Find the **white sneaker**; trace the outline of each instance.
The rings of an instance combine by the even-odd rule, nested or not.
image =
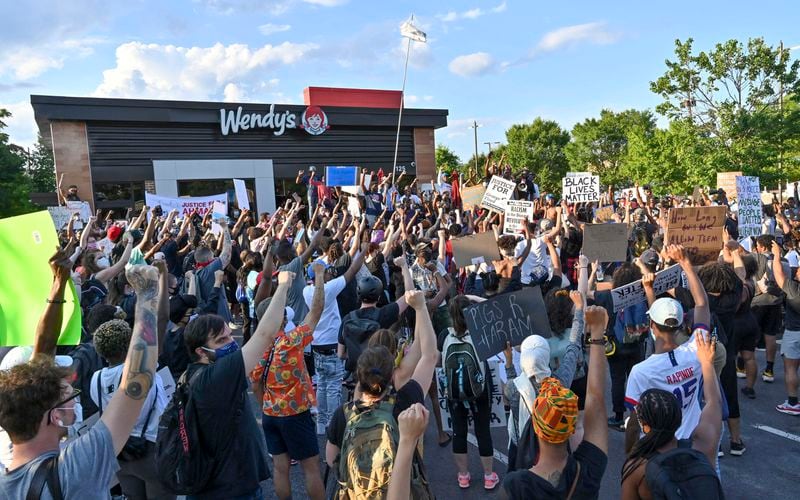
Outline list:
[[[790,405],[788,400],[781,404],[776,406],[776,410],[783,413],[791,415],[800,416],[800,403],[795,405]]]

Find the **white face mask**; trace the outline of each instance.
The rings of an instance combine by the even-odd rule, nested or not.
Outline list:
[[[104,256],[99,258],[96,261],[97,266],[102,269],[104,269],[110,267],[110,262],[108,258],[109,257]]]
[[[59,409],[70,411],[74,411],[74,419],[73,423],[69,425],[65,425],[62,420],[59,419],[57,422],[57,426],[67,429],[67,438],[71,439],[78,436],[78,430],[83,422],[82,407],[80,403],[76,401],[73,408],[61,408]]]

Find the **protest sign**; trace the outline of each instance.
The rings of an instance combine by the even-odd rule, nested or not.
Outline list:
[[[233,179],[234,188],[238,206],[240,210],[250,210],[250,207],[248,194],[244,180],[238,179]]]
[[[546,338],[551,336],[546,307],[539,287],[530,287],[511,293],[504,293],[468,307],[463,311],[466,323],[480,360],[485,360],[503,350],[507,342],[518,346],[528,335],[537,334]]]
[[[353,217],[359,217],[361,214],[361,209],[359,201],[357,197],[352,196],[347,198],[348,201],[347,210]]]
[[[692,197],[692,199],[695,204],[699,203],[702,199],[702,191],[700,187],[699,186],[695,186],[693,190]]]
[[[516,186],[514,182],[495,175],[490,181],[487,187],[480,205],[486,208],[502,213],[506,210],[506,200],[510,199]]]
[[[483,257],[488,263],[499,258],[499,252],[493,232],[485,232],[456,238],[451,240],[455,262],[458,267],[464,267],[470,264],[474,258]]]
[[[176,389],[176,384],[174,378],[171,373],[168,366],[166,366],[156,372],[161,377],[163,385],[164,392],[168,402],[170,401]]]
[[[52,219],[54,226],[57,231],[60,231],[66,228],[73,213],[67,207],[61,206],[57,206],[55,207],[48,207],[48,211]],[[73,226],[74,229],[80,229],[77,227]]]
[[[738,210],[738,228],[740,237],[758,236],[761,235],[762,210],[762,205],[760,193],[759,178],[751,176],[738,176],[736,179],[736,191]]]
[[[524,229],[527,222],[532,220],[534,211],[533,202],[520,200],[506,200],[507,207],[504,218],[504,234],[517,235],[524,232]]]
[[[92,215],[91,207],[88,202],[84,201],[66,201],[66,208],[72,213],[78,213],[79,217],[82,222],[87,222]]]
[[[637,200],[639,202],[647,202],[648,200],[646,193],[641,189],[631,188],[621,189],[619,196],[625,199]]]
[[[735,172],[717,172],[717,188],[725,191],[727,197],[732,197],[736,195],[736,177],[743,175],[741,171]]]
[[[611,290],[612,297],[614,308],[614,312],[618,312],[629,306],[646,301],[646,295],[641,279]],[[657,273],[653,284],[654,293],[657,296],[670,290],[681,284],[681,269],[680,265],[676,264]]]
[[[53,276],[48,262],[59,242],[53,221],[47,210],[0,220],[0,257],[6,277],[0,281],[0,346],[25,346],[33,344],[39,318],[45,307],[45,300],[50,292],[53,281]],[[65,303],[59,306],[63,315],[58,344],[73,345],[80,343],[81,331],[81,311],[73,284],[70,279],[64,294]],[[24,278],[19,276],[24,270]]]
[[[762,204],[767,205],[769,205],[776,201],[776,200],[775,196],[773,192],[767,191],[765,190],[760,193],[760,197]]]
[[[605,223],[613,221],[614,211],[613,205],[608,205],[599,208],[595,208],[593,211],[595,222],[600,223]]]
[[[601,262],[616,262],[625,261],[627,256],[628,238],[628,229],[627,224],[619,223],[608,223],[604,224],[587,224],[584,226],[583,247],[583,254],[587,256],[590,261],[598,260]]]
[[[200,216],[204,216],[209,210],[213,210],[214,202],[217,201],[225,205],[225,214],[227,214],[227,193],[202,197],[182,197],[178,198],[162,196],[149,193],[145,193],[145,201],[147,206],[151,207],[160,206],[165,214],[173,210],[178,210],[178,217],[183,218],[191,214],[195,209]]]
[[[583,202],[598,202],[600,198],[600,191],[599,176],[595,176],[587,172],[583,173],[571,173],[562,179],[562,198],[570,203]]]
[[[490,427],[506,427],[507,424],[501,387],[500,372],[503,368],[501,364],[498,360],[494,359],[488,361],[489,371],[486,375],[487,380],[492,384],[492,397],[491,406]],[[447,399],[446,386],[446,378],[442,368],[436,368],[436,380],[438,384],[439,392],[438,390],[439,398],[438,402],[442,416],[442,426],[445,431],[452,431],[452,420]],[[468,425],[472,425],[472,413],[468,415],[469,421]]]
[[[470,210],[477,206],[479,206],[486,190],[485,186],[479,185],[461,189],[461,195],[463,210]]]
[[[716,260],[722,247],[723,228],[726,217],[727,206],[710,206],[708,207],[687,207],[670,209],[665,244],[676,244],[683,245],[689,254],[696,256],[694,260],[698,263]]]
[[[357,166],[326,166],[325,177],[326,186],[330,187],[349,186],[358,186],[359,170]]]

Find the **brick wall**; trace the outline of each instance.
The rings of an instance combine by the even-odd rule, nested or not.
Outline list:
[[[429,182],[435,180],[436,173],[434,132],[433,128],[414,128],[414,147],[416,170],[417,177],[420,183]]]
[[[56,174],[58,180],[63,173],[62,189],[66,192],[68,186],[73,184],[78,187],[78,193],[81,199],[89,202],[94,211],[94,204],[86,126],[85,122],[67,121],[52,121],[50,125]]]

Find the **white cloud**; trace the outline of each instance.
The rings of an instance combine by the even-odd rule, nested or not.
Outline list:
[[[412,42],[409,57],[409,65],[415,68],[426,68],[432,65],[433,59],[431,45],[434,41],[429,38],[428,43],[420,43]],[[393,52],[395,58],[401,64],[405,61],[408,39],[401,38],[398,43]]]
[[[327,7],[333,7],[337,6],[342,5],[348,2],[350,0],[301,0],[305,3],[322,6]]]
[[[540,40],[534,49],[534,52],[539,53],[554,51],[565,47],[572,46],[582,43],[587,43],[597,45],[601,45],[613,43],[620,38],[620,34],[610,31],[605,22],[592,22],[582,24],[563,27],[546,33]]]
[[[259,31],[264,35],[268,36],[277,33],[289,31],[291,29],[291,25],[285,24],[279,24],[267,23],[259,26]]]
[[[77,39],[69,39],[52,43],[16,46],[12,45],[0,48],[0,75],[11,75],[18,80],[25,80],[36,77],[51,69],[61,69],[68,58],[81,58],[86,57],[94,53],[94,46],[104,42],[102,38],[92,37]]]
[[[342,5],[350,0],[194,0],[195,3],[201,4],[208,8],[225,15],[233,14],[237,12],[260,11],[266,10],[273,15],[280,15],[285,13],[294,6],[300,3],[309,4],[322,7],[334,7]]]
[[[470,19],[476,19],[481,16],[485,13],[479,8],[475,8],[470,10],[465,11],[462,15],[463,18]]]
[[[314,44],[298,44],[287,42],[255,48],[242,44],[225,45],[218,43],[210,47],[180,47],[172,45],[146,44],[138,42],[131,42],[118,46],[116,52],[116,67],[103,71],[103,81],[94,92],[94,96],[175,99],[203,99],[249,95],[253,91],[263,91],[264,75],[274,71],[279,67],[296,63],[313,53],[318,47]],[[274,90],[277,79],[269,80],[268,87]]]
[[[12,143],[25,148],[31,148],[36,144],[38,133],[38,129],[34,117],[33,109],[29,101],[22,101],[14,103],[0,103],[0,109],[7,109],[13,116],[4,120],[7,126],[3,131],[9,135]]]
[[[492,12],[499,13],[505,12],[507,9],[507,4],[505,0],[502,3],[492,8]]]
[[[455,58],[449,63],[448,67],[451,72],[462,77],[468,77],[479,76],[490,72],[496,69],[496,63],[493,57],[489,54],[485,52],[477,52],[471,54],[459,56]]]
[[[506,1],[503,2],[494,7],[493,7],[488,10],[484,10],[478,7],[472,8],[462,12],[453,11],[449,11],[445,14],[441,14],[436,16],[440,21],[447,23],[463,19],[469,19],[473,20],[490,13],[501,13],[505,11],[507,7]]]
[[[241,87],[234,83],[229,83],[225,85],[223,92],[223,98],[225,102],[243,102],[245,99],[245,92],[241,88]]]

